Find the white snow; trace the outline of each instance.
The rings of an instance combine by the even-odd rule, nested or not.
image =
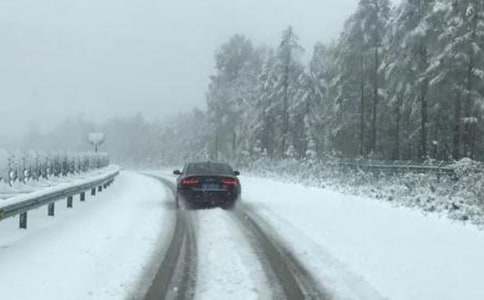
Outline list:
[[[484,276],[484,233],[473,226],[454,222],[446,218],[440,218],[436,215],[424,215],[418,211],[407,208],[395,207],[387,203],[373,199],[351,196],[323,189],[305,187],[301,185],[283,183],[267,179],[251,177],[242,177],[244,201],[276,228],[299,256],[328,289],[335,291],[338,298],[361,299],[375,299],[379,297],[369,286],[373,286],[382,296],[391,299],[413,300],[442,299],[484,299],[484,286],[481,281]]]
[[[246,239],[229,212],[218,209],[206,210],[198,212],[198,248],[199,252],[198,271],[198,278],[196,294],[196,299],[242,299],[246,300],[253,299],[270,299],[271,296],[261,263],[260,263],[254,250]]]
[[[389,299],[443,299],[484,299],[484,287],[481,282],[484,275],[484,233],[472,225],[455,222],[435,214],[425,215],[414,209],[399,207],[374,199],[346,195],[325,189],[313,188],[261,178],[242,176],[244,208],[252,210],[273,228],[295,255],[311,272],[317,281],[338,299],[361,299],[366,300]],[[174,200],[158,181],[131,172],[122,172],[115,184],[106,191],[82,203],[76,199],[74,209],[67,209],[62,201],[56,205],[56,218],[47,217],[45,207],[29,214],[29,230],[19,230],[17,218],[0,221],[0,290],[4,299],[119,299],[140,296],[150,284],[173,232],[175,214],[168,202]],[[257,253],[229,212],[218,209],[194,212],[198,252],[196,299],[258,299],[271,298],[269,285]]]
[[[56,217],[47,217],[46,208],[41,208],[29,214],[29,230],[18,230],[18,219],[8,219],[0,223],[0,290],[2,299],[121,299],[139,295],[150,283],[158,257],[164,250],[163,242],[169,239],[172,229],[173,220],[172,215],[166,208],[167,195],[162,186],[155,180],[129,172],[123,172],[111,187],[93,198],[88,196],[85,202],[79,202],[77,197],[73,209],[65,209],[65,202],[56,203]]]
[[[4,200],[0,200],[0,208],[17,203],[50,194],[54,192],[62,191],[62,190],[73,187],[108,178],[120,170],[118,166],[112,165],[105,168],[91,171],[87,173],[76,175],[78,176],[60,177],[54,181],[50,179],[46,185],[30,185],[31,191],[14,196]]]
[[[106,167],[92,170],[75,175],[61,176],[57,177],[53,176],[47,179],[40,179],[37,181],[30,181],[26,183],[20,182],[15,182],[12,187],[4,182],[0,182],[0,206],[5,206],[6,203],[17,202],[32,196],[33,195],[25,195],[31,193],[36,193],[37,197],[42,194],[49,193],[85,183],[95,180],[100,179],[106,175],[120,170],[119,166],[111,165]]]

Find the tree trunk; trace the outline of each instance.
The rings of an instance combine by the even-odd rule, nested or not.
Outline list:
[[[410,109],[407,108],[407,109],[403,111],[403,120],[402,122],[404,126],[403,131],[404,129],[404,137],[403,141],[402,139],[404,152],[402,154],[401,152],[401,157],[405,160],[411,160],[413,159],[412,152],[412,141],[411,136],[412,130],[411,113]]]
[[[458,91],[454,100],[454,124],[453,145],[453,157],[456,161],[457,160],[461,158],[460,152],[461,144],[461,114],[462,114],[461,110],[462,110],[460,98],[460,94]]]
[[[472,92],[473,84],[473,72],[475,61],[474,51],[471,46],[468,52],[469,62],[467,67],[466,82],[466,94],[464,114],[465,114],[464,132],[463,136],[464,142],[464,155],[469,158],[473,159],[473,132],[476,125],[474,121]],[[477,16],[474,16],[472,36],[470,41],[475,41],[476,37],[477,21],[478,20]]]
[[[424,96],[422,91],[422,95],[420,96],[421,110],[421,129],[420,150],[420,159],[425,160],[427,156],[428,152],[427,151],[427,133],[428,111],[428,105],[426,97]]]
[[[377,110],[379,94],[378,76],[379,58],[378,47],[379,46],[375,47],[375,51],[374,55],[375,55],[374,78],[374,95],[372,109],[371,135],[370,148],[370,152],[376,153],[377,135]]]
[[[403,97],[399,94],[398,99],[397,106],[395,110],[395,120],[396,124],[395,129],[395,144],[394,149],[393,160],[400,160],[400,131],[401,125],[400,127],[401,119],[401,106],[403,101]]]
[[[265,149],[270,159],[273,159],[274,151],[273,134],[273,122],[272,113],[269,109],[271,106],[272,102],[273,101],[269,98],[265,107],[263,107],[262,117],[263,127],[263,133],[262,131],[263,137],[263,149]]]
[[[419,100],[421,107],[421,113],[420,136],[420,148],[419,158],[423,160],[427,158],[428,153],[427,144],[427,134],[428,112],[428,102],[427,98],[428,84],[428,80],[424,79],[419,88]],[[427,50],[426,45],[421,44],[420,47],[420,63],[419,70],[421,75],[427,68]]]
[[[365,97],[364,92],[365,94],[364,85],[364,79],[362,74],[361,78],[360,89],[360,137],[359,135],[360,141],[360,156],[362,157],[366,157],[365,148],[365,140],[364,136],[365,132]]]
[[[306,134],[306,138],[303,139],[303,143],[302,147],[301,154],[302,157],[306,157],[307,153],[309,149],[309,143],[312,141],[316,142],[314,138],[313,140],[313,136],[311,130],[312,124],[309,124],[308,128],[304,127],[303,132],[303,134]],[[310,101],[306,101],[306,110],[305,115],[308,120],[310,120],[310,114],[311,108]],[[304,116],[303,119],[303,123],[305,119],[305,117]]]
[[[284,88],[283,97],[283,128],[282,132],[281,153],[281,157],[284,158],[286,157],[286,148],[288,136],[289,126],[288,100],[289,71],[290,55],[288,55],[289,57],[285,67],[284,73],[283,90]]]

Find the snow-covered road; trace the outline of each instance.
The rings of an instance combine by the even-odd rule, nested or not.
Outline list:
[[[461,224],[436,215],[424,215],[417,210],[399,207],[374,199],[346,195],[328,190],[306,187],[296,184],[289,184],[262,178],[242,177],[243,191],[243,204],[238,210],[254,215],[256,223],[278,241],[312,276],[324,291],[337,299],[484,299],[484,287],[479,283],[484,273],[484,255],[481,250],[484,246],[484,233],[471,225]],[[206,299],[213,299],[218,293],[207,293],[207,291],[237,290],[256,291],[239,298],[277,297],[277,289],[271,289],[272,293],[261,297],[260,290],[267,291],[267,286],[277,285],[277,279],[267,274],[267,265],[247,243],[249,239],[241,237],[228,212],[221,210],[197,211],[197,228],[212,228],[212,230],[198,232],[199,256],[206,257],[212,255],[217,259],[210,260],[209,267],[199,269],[197,287],[205,286]],[[253,281],[239,280],[233,286],[228,279],[237,274],[252,274]],[[244,257],[250,264],[235,264],[230,262],[243,261]],[[254,282],[265,283],[259,290]],[[200,245],[211,240],[210,247]],[[230,230],[229,238],[222,233]],[[199,257],[198,265],[204,265]],[[203,295],[198,289],[197,296]],[[214,268],[222,264],[223,268]],[[210,284],[202,283],[209,280]]]
[[[257,221],[255,212],[249,212],[242,206],[233,211],[226,211],[219,209],[194,211],[180,210],[176,212],[177,219],[174,237],[146,298],[150,300],[159,299],[189,299],[193,296],[198,299],[222,299],[226,297],[238,299],[331,299],[322,287],[288,250],[274,231]],[[174,183],[163,178],[158,179],[174,192],[175,188]]]
[[[164,181],[131,172],[123,172],[111,188],[82,204],[76,201],[74,209],[59,208],[55,218],[47,217],[44,209],[31,213],[29,230],[17,230],[17,219],[6,220],[0,223],[0,290],[2,299],[160,299],[166,296],[179,299],[274,299],[293,298],[374,300],[381,299],[484,299],[484,288],[479,280],[484,276],[484,233],[478,229],[431,215],[427,216],[407,208],[399,208],[378,200],[349,196],[326,190],[253,177],[242,177],[243,197],[241,205],[233,212],[218,209],[194,211],[175,210],[172,191],[174,178],[162,173]]]

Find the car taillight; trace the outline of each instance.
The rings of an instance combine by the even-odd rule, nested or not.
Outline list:
[[[239,181],[238,179],[226,178],[222,180],[223,184],[226,186],[233,186],[231,187],[237,186],[239,185]]]
[[[187,179],[182,179],[181,184],[182,186],[187,187],[193,187],[198,186],[200,182],[199,179],[195,178],[185,178]]]

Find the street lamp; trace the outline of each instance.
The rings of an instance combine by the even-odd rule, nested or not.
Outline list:
[[[94,133],[89,133],[88,138],[90,144],[93,145],[94,149],[96,153],[98,152],[98,148],[105,142],[105,134],[100,132],[92,132]]]

